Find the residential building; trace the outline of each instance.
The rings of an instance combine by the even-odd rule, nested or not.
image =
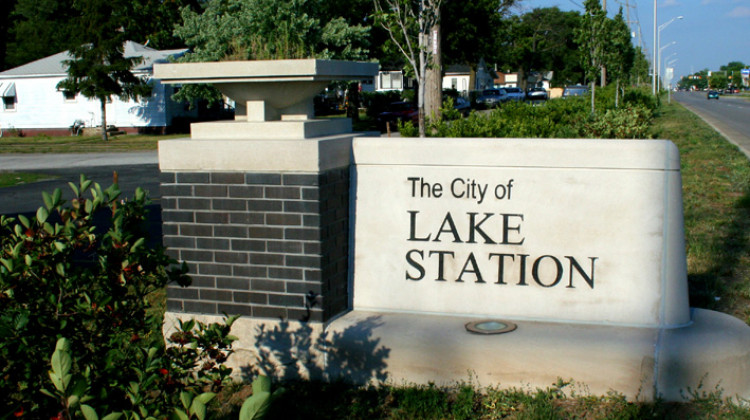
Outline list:
[[[15,129],[26,135],[44,134],[55,135],[69,134],[71,125],[81,120],[87,128],[101,125],[101,105],[98,99],[91,100],[80,94],[64,91],[57,88],[58,83],[67,77],[67,69],[64,62],[73,58],[65,51],[0,73],[0,93],[2,97],[2,108],[0,112],[0,127],[4,130]],[[106,104],[107,124],[129,133],[148,132],[163,132],[178,118],[187,119],[197,117],[197,110],[188,109],[186,104],[173,101],[171,97],[179,87],[162,84],[157,80],[151,78],[154,63],[167,62],[184,54],[185,49],[159,51],[129,40],[124,46],[124,56],[129,57],[142,57],[142,62],[131,69],[135,75],[146,78],[152,87],[152,95],[139,101],[131,100],[124,101],[115,96]]]

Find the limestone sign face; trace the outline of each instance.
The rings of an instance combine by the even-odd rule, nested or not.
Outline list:
[[[364,138],[355,142],[354,153],[357,166],[356,229],[355,233],[354,300],[355,309],[390,310],[629,325],[677,325],[688,322],[684,257],[670,258],[670,245],[684,250],[678,156],[670,142],[643,142],[636,152],[621,153],[617,141],[553,140],[491,140],[485,139],[397,140]],[[431,156],[411,155],[417,150],[431,150]]]

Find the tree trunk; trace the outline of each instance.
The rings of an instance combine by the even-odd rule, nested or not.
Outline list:
[[[591,80],[591,112],[592,116],[595,115],[595,92],[596,84],[595,80]]]
[[[425,115],[432,121],[436,121],[440,118],[442,101],[442,73],[440,39],[440,24],[438,23],[432,27],[428,44],[430,53],[430,60],[427,68],[425,80]]]
[[[101,115],[102,133],[101,137],[104,142],[108,141],[107,125],[106,112],[106,100],[105,96],[100,98],[101,110]]]

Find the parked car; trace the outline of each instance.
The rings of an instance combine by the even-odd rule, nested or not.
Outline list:
[[[468,116],[471,111],[471,106],[470,102],[466,99],[462,97],[456,97],[454,100],[454,109],[460,112],[463,117]]]
[[[394,102],[388,105],[387,110],[379,114],[377,118],[378,126],[385,128],[386,124],[410,121],[417,123],[418,121],[418,109],[416,105],[410,102],[400,101],[402,102]]]
[[[503,88],[506,92],[508,96],[509,100],[517,101],[521,101],[525,99],[525,95],[523,91],[519,88],[513,87],[505,87],[507,88]]]
[[[530,101],[541,100],[548,100],[548,93],[544,88],[540,87],[529,88],[526,94],[526,99]]]
[[[712,90],[707,92],[707,99],[710,100],[710,99],[714,99],[718,100],[719,98],[719,93],[716,91]]]
[[[497,106],[502,103],[506,102],[510,99],[505,89],[499,88],[497,89],[487,89],[483,90],[481,96],[478,97],[476,101],[478,108],[492,108]]]
[[[572,86],[567,86],[564,90],[562,96],[563,98],[575,96],[583,96],[588,94],[589,90],[588,86],[582,85],[574,85]]]

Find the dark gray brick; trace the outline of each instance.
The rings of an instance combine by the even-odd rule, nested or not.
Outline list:
[[[166,307],[168,311],[177,312],[184,312],[183,301],[180,300],[168,299],[167,298],[167,303]]]
[[[261,199],[264,197],[263,190],[263,186],[251,185],[233,185],[229,186],[229,190],[228,195],[233,198],[256,198]]]
[[[253,279],[251,282],[251,291],[256,291],[285,292],[286,287],[284,281],[277,280],[273,280]]]
[[[230,213],[218,211],[212,211],[208,212],[196,212],[195,217],[196,223],[213,224],[225,224],[229,223],[230,219]]]
[[[211,184],[245,184],[245,173],[211,173]]]
[[[235,239],[231,239],[231,249],[235,251],[250,251],[261,252],[266,251],[266,242],[261,240]]]
[[[197,238],[197,248],[204,250],[230,250],[230,239],[210,238]]]
[[[162,219],[164,222],[185,223],[192,223],[195,221],[193,212],[189,211],[162,210]]]
[[[250,290],[250,280],[245,278],[225,277],[220,277],[216,279],[217,288],[227,290]]]
[[[209,237],[213,235],[213,230],[212,226],[208,225],[182,224],[181,224],[179,228],[180,235],[187,236],[192,236]]]
[[[320,206],[317,201],[302,201],[299,200],[295,201],[283,201],[283,207],[285,212],[296,213],[315,213],[319,212]]]
[[[284,256],[281,254],[253,253],[255,254],[250,254],[249,260],[251,264],[258,265],[284,265]]]
[[[277,213],[267,213],[266,216],[266,224],[269,225],[296,226],[300,226],[302,223],[302,219],[301,215],[297,214]]]
[[[267,277],[268,268],[261,266],[252,266],[248,265],[246,266],[233,266],[233,276],[239,277],[254,278],[259,278],[263,279]]]
[[[241,252],[224,252],[218,251],[214,253],[215,261],[220,263],[241,264],[246,264],[248,261],[248,254]]]
[[[260,200],[247,200],[247,207],[248,211],[257,212],[263,212],[282,211],[283,207],[283,202],[279,200],[269,200],[264,199]]]
[[[320,240],[320,230],[311,228],[286,228],[284,231],[284,238],[291,240],[305,240],[309,241]]]
[[[232,274],[232,267],[229,265],[203,263],[198,265],[198,273],[202,275],[209,275],[228,276]]]
[[[234,301],[238,303],[249,303],[256,304],[267,305],[268,301],[268,295],[264,293],[248,292],[235,291],[233,293]]]
[[[211,289],[200,289],[199,291],[200,299],[203,300],[217,301],[228,302],[232,302],[232,293],[231,291]]]
[[[245,176],[245,183],[248,184],[276,185],[281,185],[281,178],[282,178],[280,174],[266,173],[246,173]]]
[[[231,225],[229,226],[214,226],[214,234],[216,237],[237,238],[248,238],[248,227]]]
[[[262,318],[287,319],[287,312],[286,308],[271,307],[261,306],[253,306],[253,317]]]
[[[190,313],[217,314],[217,304],[212,302],[196,301],[184,301],[184,311]]]
[[[316,186],[319,182],[319,178],[317,174],[284,174],[282,178],[282,184],[290,186]]]
[[[269,301],[269,305],[274,306],[281,306],[289,308],[289,307],[304,308],[305,306],[305,300],[304,296],[300,295],[276,294],[269,294],[268,297]]]
[[[284,199],[288,200],[295,199],[299,199],[301,196],[301,192],[299,187],[265,187],[264,196],[269,199]]]
[[[177,173],[176,178],[176,182],[179,184],[206,184],[210,182],[210,173]]]
[[[234,304],[220,303],[218,306],[218,313],[225,313],[230,316],[237,315],[252,316],[252,306]]]
[[[188,250],[184,249],[180,251],[180,259],[182,260],[194,262],[214,262],[214,255],[212,251],[196,250]]]
[[[322,288],[321,284],[317,283],[307,282],[302,282],[286,281],[286,292],[292,294],[306,295],[311,292],[317,295],[322,295]]]
[[[282,253],[294,254],[298,254],[302,253],[303,249],[303,242],[283,241],[267,241],[267,249],[269,252]]]
[[[272,279],[297,280],[304,280],[304,271],[301,269],[281,267],[268,267],[268,277]]]
[[[320,199],[320,193],[318,188],[302,188],[302,197],[300,197],[304,200],[307,200],[316,201]]]
[[[316,228],[321,226],[320,216],[316,215],[304,215],[303,220],[303,226]]]
[[[213,210],[226,211],[243,211],[243,212],[247,210],[247,204],[245,200],[226,198],[228,199],[219,199],[215,198],[211,200],[211,205]]]
[[[194,188],[194,193],[195,197],[204,197],[208,198],[219,197],[228,197],[228,187],[224,185],[196,185]]]
[[[321,263],[321,257],[317,256],[288,255],[285,258],[285,266],[289,267],[293,267],[310,268],[312,269],[320,267]]]
[[[160,187],[160,193],[162,197],[168,196],[175,197],[188,197],[193,195],[193,188],[191,185],[179,184],[166,185],[162,184]]]
[[[162,233],[165,237],[170,235],[175,236],[179,234],[179,225],[171,223],[164,223],[162,226]]]
[[[191,286],[197,288],[216,288],[216,278],[212,276],[191,275],[192,281]]]
[[[254,226],[250,226],[246,236],[249,238],[277,239],[284,239],[284,229],[280,227],[272,227]]]
[[[322,277],[321,272],[320,270],[305,270],[304,279],[307,281],[321,281]]]
[[[201,198],[179,198],[177,205],[179,209],[184,210],[210,210],[211,201],[209,199]]]
[[[162,184],[174,184],[176,181],[176,174],[173,172],[160,172],[159,177],[159,182]]]
[[[177,288],[173,287],[167,289],[167,295],[168,299],[179,299],[186,300],[184,299],[194,300],[198,300],[199,296],[198,290],[194,288]]]
[[[195,248],[196,244],[196,238],[189,237],[175,236],[165,236],[163,239],[163,243],[165,247],[170,248]]]
[[[265,217],[262,213],[250,212],[241,212],[239,213],[231,213],[229,216],[229,223],[235,224],[252,225],[260,225],[264,224]]]
[[[178,208],[178,200],[175,198],[162,196],[160,200],[162,210],[177,210]]]
[[[307,255],[317,255],[321,254],[321,246],[320,242],[305,242],[304,245],[303,253]]]

